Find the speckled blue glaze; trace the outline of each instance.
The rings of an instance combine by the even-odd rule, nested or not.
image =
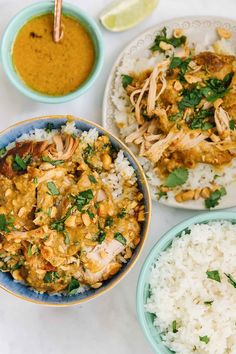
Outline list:
[[[128,158],[136,173],[140,190],[144,196],[145,211],[147,214],[145,222],[143,224],[141,232],[142,236],[141,241],[134,253],[130,261],[122,267],[122,269],[111,279],[104,282],[102,287],[98,289],[91,289],[81,294],[70,296],[64,296],[41,294],[35,292],[24,284],[13,281],[12,276],[8,273],[4,273],[0,272],[0,286],[17,296],[27,300],[42,304],[60,306],[64,306],[72,304],[76,304],[91,299],[107,290],[116,284],[132,266],[141,251],[148,229],[150,218],[150,197],[146,181],[140,168],[135,159],[124,145],[117,139],[109,135],[103,128],[83,120],[76,119],[75,122],[77,128],[83,131],[87,131],[92,128],[96,127],[100,134],[108,134],[112,144],[115,148],[124,150],[124,155]],[[43,117],[23,122],[9,128],[1,133],[0,134],[0,148],[5,146],[14,141],[23,134],[31,131],[36,128],[45,128],[48,123],[52,123],[55,128],[59,128],[66,123],[67,119],[66,117],[57,118],[55,115],[54,117]]]

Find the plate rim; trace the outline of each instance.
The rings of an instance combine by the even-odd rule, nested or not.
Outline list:
[[[156,31],[160,30],[161,27],[170,25],[174,22],[195,21],[204,21],[218,22],[224,22],[233,26],[236,26],[236,20],[232,18],[223,16],[205,15],[198,15],[194,16],[186,16],[174,17],[157,23],[156,25],[152,26],[138,34],[138,35],[130,40],[128,44],[124,46],[124,47],[116,58],[110,70],[106,83],[103,97],[102,106],[102,126],[110,132],[107,122],[107,102],[109,98],[109,92],[112,87],[112,81],[114,80],[116,72],[118,65],[130,47],[147,35]],[[189,206],[185,204],[179,204],[172,201],[168,201],[164,199],[160,200],[157,200],[153,198],[151,190],[150,191],[152,202],[159,203],[172,208],[187,210],[209,211],[209,210],[200,205],[193,205]],[[221,207],[220,205],[215,207],[214,210],[222,210],[231,208],[236,206],[236,202],[232,204]],[[231,186],[235,184],[236,188],[236,181],[230,184]],[[122,139],[119,136],[118,134],[118,139]],[[116,135],[112,130],[112,134]]]

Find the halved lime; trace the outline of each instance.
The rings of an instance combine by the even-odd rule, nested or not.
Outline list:
[[[135,26],[145,19],[146,17],[150,15],[158,4],[159,0],[119,0],[114,2],[104,10],[100,16],[100,20],[104,27],[109,30],[114,32],[123,31]]]

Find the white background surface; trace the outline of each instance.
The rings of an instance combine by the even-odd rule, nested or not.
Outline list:
[[[48,308],[24,302],[0,290],[0,354],[94,354],[151,354],[152,351],[145,339],[136,318],[135,301],[136,284],[141,266],[150,249],[165,231],[180,221],[192,216],[195,212],[176,210],[156,204],[153,207],[153,213],[150,231],[143,253],[135,267],[118,286],[98,299],[86,304],[69,308]],[[159,6],[150,18],[137,27],[124,33],[116,34],[102,30],[105,47],[105,63],[101,74],[95,85],[83,96],[72,102],[61,105],[46,105],[34,102],[22,96],[7,80],[0,64],[0,129],[4,128],[13,123],[31,117],[49,114],[71,114],[89,119],[101,124],[101,112],[104,89],[109,72],[116,57],[126,44],[141,32],[161,21],[179,16],[190,15],[209,15],[224,16],[236,19],[236,0],[160,0]],[[0,35],[9,21],[22,7],[34,2],[29,0],[0,0]],[[110,0],[70,0],[70,2],[78,5],[96,19],[104,6],[111,2]]]

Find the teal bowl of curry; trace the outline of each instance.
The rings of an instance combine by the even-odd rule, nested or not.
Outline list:
[[[148,231],[151,213],[151,205],[149,192],[145,175],[136,159],[123,143],[96,124],[81,119],[68,116],[47,116],[24,121],[8,128],[0,134],[0,287],[19,298],[39,304],[55,306],[67,306],[84,302],[103,294],[117,284],[133,267],[142,250]]]
[[[94,20],[76,6],[63,2],[61,28],[61,40],[56,44],[53,39],[53,18],[54,2],[50,1],[33,4],[23,9],[11,20],[4,33],[1,45],[1,50],[2,64],[5,72],[8,78],[19,91],[28,97],[34,100],[46,103],[63,103],[74,99],[86,92],[96,79],[101,69],[103,61],[103,45],[100,31]]]

